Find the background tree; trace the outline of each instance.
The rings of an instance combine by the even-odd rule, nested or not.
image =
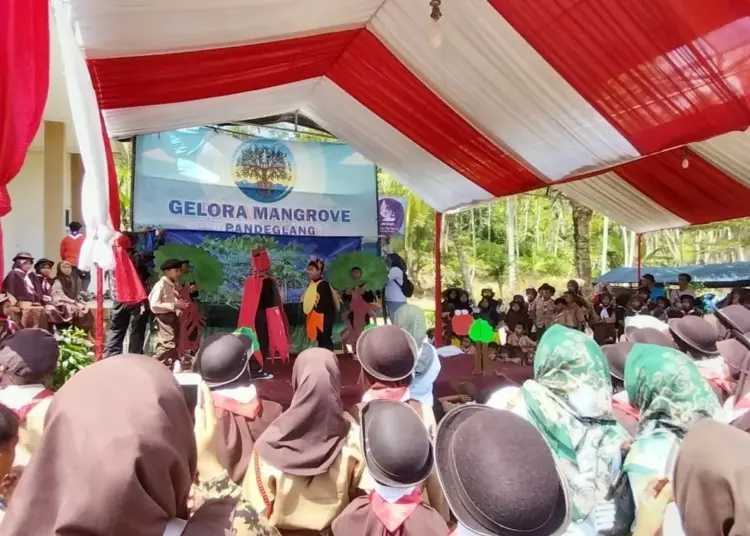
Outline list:
[[[292,170],[285,151],[279,148],[275,148],[267,145],[249,145],[242,149],[236,163],[236,174],[247,182],[254,183],[261,190],[267,193],[274,189],[277,184],[290,183],[292,179]]]

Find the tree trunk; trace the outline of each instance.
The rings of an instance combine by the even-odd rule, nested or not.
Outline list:
[[[602,247],[601,260],[601,274],[607,273],[608,269],[608,250],[609,228],[609,218],[605,216],[603,219]]]
[[[472,280],[468,263],[462,246],[459,239],[460,235],[457,222],[458,216],[452,216],[448,227],[448,238],[453,244],[455,248],[465,289],[473,300]]]
[[[592,272],[590,250],[590,225],[593,213],[593,210],[570,199],[569,200],[572,212],[573,233],[574,243],[574,257],[577,277],[581,279],[586,283],[590,283],[592,278]]]
[[[516,196],[508,196],[506,203],[506,233],[508,257],[508,283],[512,292],[515,292],[517,279],[516,250],[516,231],[515,227],[516,203]]]

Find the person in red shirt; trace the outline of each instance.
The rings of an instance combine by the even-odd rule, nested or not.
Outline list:
[[[84,239],[83,227],[81,223],[74,221],[69,224],[70,233],[63,238],[60,244],[60,256],[61,260],[70,263],[73,268],[74,276],[78,277],[81,281],[81,289],[87,292],[91,279],[91,275],[89,271],[83,271],[78,268],[78,264],[80,252]]]

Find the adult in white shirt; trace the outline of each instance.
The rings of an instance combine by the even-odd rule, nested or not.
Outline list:
[[[407,303],[407,298],[403,292],[404,276],[406,269],[405,261],[397,253],[392,253],[388,255],[389,270],[388,281],[385,290],[385,299],[386,311],[389,317],[393,319],[397,310],[402,306]]]

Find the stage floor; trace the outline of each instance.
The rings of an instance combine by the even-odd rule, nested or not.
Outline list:
[[[499,383],[500,379],[497,375],[477,376],[472,375],[472,355],[461,355],[453,357],[441,359],[442,369],[435,384],[437,396],[446,396],[456,394],[453,385],[462,382],[472,382],[479,392]],[[284,364],[277,362],[267,364],[266,369],[275,376],[272,380],[259,381],[255,384],[264,398],[275,401],[286,407],[290,404],[292,396],[291,376],[292,372],[292,363]],[[363,390],[358,383],[361,369],[359,363],[348,356],[339,356],[339,365],[342,377],[342,398],[345,406],[356,404],[361,398]],[[531,377],[533,369],[529,366],[509,364],[494,362],[495,370],[504,374],[512,380],[520,383]]]

